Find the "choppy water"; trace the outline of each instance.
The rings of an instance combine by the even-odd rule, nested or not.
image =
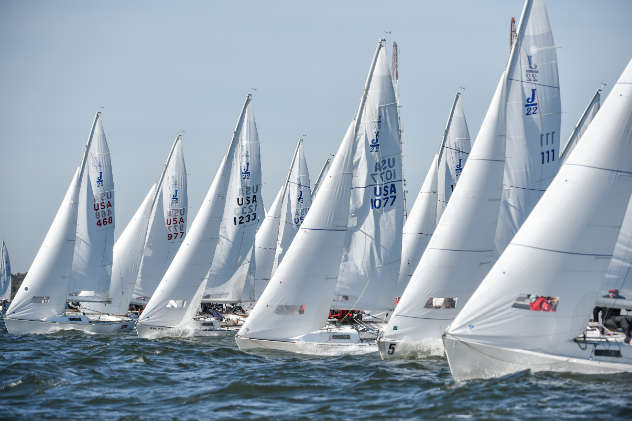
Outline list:
[[[329,358],[305,357],[288,354],[246,354],[238,350],[232,337],[198,339],[142,340],[132,334],[108,337],[66,332],[45,336],[9,336],[0,322],[0,418],[19,419],[208,419],[224,418],[241,419],[419,419],[529,419],[632,419],[632,375],[587,376],[524,372],[494,380],[459,383],[452,380],[446,359],[436,358],[418,361],[382,362],[378,354]]]

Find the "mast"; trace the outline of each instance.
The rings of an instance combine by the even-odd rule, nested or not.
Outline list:
[[[563,163],[572,149],[578,140],[577,135],[579,130],[583,129],[590,112],[597,102],[599,102],[602,90],[600,87],[597,91],[588,105],[582,114],[581,118],[577,124],[574,128],[559,158]]]
[[[447,139],[449,131],[452,121],[456,105],[461,93],[457,91],[451,110],[448,121],[447,122],[439,152],[437,163],[437,168],[440,164],[441,160]]]
[[[82,179],[85,168],[86,163],[93,137],[96,127],[96,125],[101,116],[101,112],[97,112],[93,121],[91,128],[89,137],[86,143],[84,151],[79,168],[78,180],[80,181]]]

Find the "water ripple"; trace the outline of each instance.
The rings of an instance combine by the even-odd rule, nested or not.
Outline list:
[[[381,361],[376,353],[361,356],[313,357],[281,353],[248,354],[238,350],[232,337],[143,340],[131,333],[112,337],[65,332],[44,336],[13,336],[0,332],[0,410],[3,417],[14,419],[76,419],[80,418],[129,420],[230,418],[235,419],[414,419],[425,418],[453,420],[470,419],[591,419],[595,418],[632,419],[632,374],[600,376],[521,372],[497,379],[457,382],[452,379],[446,359],[431,357],[417,361]]]

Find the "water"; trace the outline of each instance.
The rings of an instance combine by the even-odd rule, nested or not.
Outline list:
[[[381,361],[378,354],[329,358],[308,357],[277,353],[247,354],[238,350],[232,337],[197,339],[142,340],[132,333],[120,336],[91,336],[76,332],[63,332],[46,336],[9,336],[0,325],[0,418],[14,419],[216,419],[221,418],[244,419],[464,419],[627,419],[632,418],[632,375],[587,376],[563,374],[522,372],[499,379],[458,383],[452,379],[446,359],[434,358],[417,361]]]

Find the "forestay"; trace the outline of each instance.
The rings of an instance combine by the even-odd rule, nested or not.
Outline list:
[[[134,296],[147,298],[151,296],[184,240],[187,228],[187,220],[188,202],[186,169],[181,136],[178,136],[174,142],[169,154],[158,183],[158,190],[152,204],[152,208],[147,230],[137,279],[135,283]]]
[[[500,254],[525,220],[557,172],[559,167],[561,109],[556,49],[553,38],[544,0],[527,0],[522,13],[516,40],[513,46],[507,67],[508,81],[507,122],[507,160],[505,168],[503,199],[496,238],[496,248]]]
[[[70,285],[72,263],[75,246],[80,184],[85,170],[86,162],[97,124],[100,119],[100,113],[97,113],[91,128],[89,137],[80,164],[75,173],[57,213],[31,266],[16,295],[7,310],[6,317],[10,318],[32,320],[41,320],[64,313]]]
[[[384,330],[384,340],[394,339],[406,342],[421,343],[432,346],[433,342],[440,342],[441,334],[465,303],[491,266],[495,258],[494,239],[502,190],[505,153],[505,94],[506,76],[504,72],[500,79],[475,143],[456,188],[402,297]]]
[[[7,300],[5,301],[10,301],[11,297],[11,269],[9,257],[8,252],[6,245],[3,240],[2,245],[0,260],[0,301]]]
[[[228,175],[226,195],[223,202],[224,208],[219,221],[220,225],[219,239],[210,270],[206,289],[202,301],[230,303],[254,300],[254,275],[255,271],[254,252],[255,235],[260,223],[264,218],[264,207],[261,191],[261,168],[259,139],[251,103],[249,102],[245,110],[242,123],[238,128],[236,135],[238,142],[230,159],[230,174]]]
[[[338,278],[333,308],[342,309],[387,310],[393,308],[400,264],[403,221],[404,217],[401,148],[399,137],[398,109],[385,49],[380,42],[368,76],[362,104],[356,117],[352,181],[348,227]]]
[[[213,260],[220,233],[220,228],[227,199],[227,192],[240,139],[239,135],[243,126],[246,112],[251,100],[250,94],[244,104],[230,144],[198,212],[193,221],[186,237],[140,317],[138,323],[157,326],[170,327],[176,327],[183,323],[188,323],[187,314],[195,314],[197,310],[198,297],[201,285],[206,285],[211,264]]]
[[[405,223],[403,228],[402,245],[402,254],[397,289],[397,296],[401,296],[409,281],[433,233],[436,226],[437,206],[437,173],[438,153],[434,158],[432,162],[416,199]]]
[[[447,334],[463,340],[503,347],[552,353],[584,330],[610,260],[632,190],[632,72],[631,61],[596,116],[536,207],[452,324]],[[548,308],[536,308],[529,304],[532,298],[545,297],[549,303]]]
[[[71,290],[73,295],[80,295],[88,297],[92,300],[109,300],[109,291],[112,268],[115,220],[114,184],[109,150],[101,119],[98,117],[94,133],[94,137],[88,155],[86,166],[87,171],[83,173],[79,198],[75,248],[72,264],[72,279]]]
[[[449,118],[447,123],[439,153],[437,172],[437,191],[438,195],[437,202],[436,220],[439,221],[450,198],[465,164],[471,148],[470,136],[462,104],[461,94],[459,91],[455,97]]]

